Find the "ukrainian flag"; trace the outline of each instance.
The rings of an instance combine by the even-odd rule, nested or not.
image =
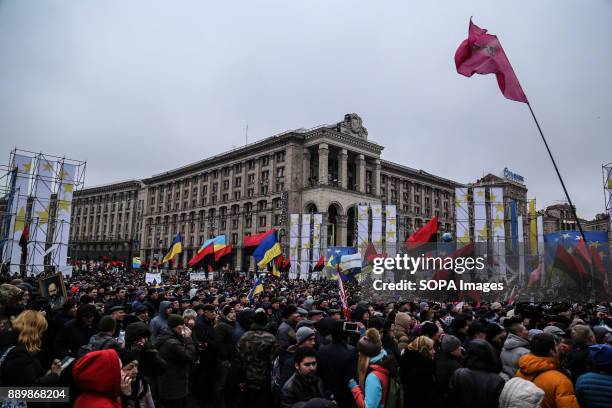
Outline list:
[[[263,239],[259,245],[253,253],[256,262],[259,268],[264,268],[266,264],[267,264],[282,253],[280,245],[278,242],[276,231]]]
[[[180,234],[181,233],[178,233],[173,240],[168,253],[163,257],[162,263],[166,263],[172,259],[178,254],[182,253],[182,238]]]
[[[263,283],[260,277],[255,282],[251,290],[248,295],[248,300],[252,301],[254,296],[264,291]]]

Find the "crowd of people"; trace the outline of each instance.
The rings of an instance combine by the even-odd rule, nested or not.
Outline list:
[[[38,293],[36,280],[4,276],[0,288],[0,385],[4,387],[70,387],[70,402],[64,406],[149,408],[198,407],[274,407],[443,408],[494,407],[595,408],[612,407],[612,327],[611,304],[519,303],[496,302],[480,304],[403,299],[385,303],[366,299],[357,282],[344,282],[346,297],[343,302],[336,281],[323,279],[310,281],[271,277],[263,279],[263,292],[252,295],[253,280],[238,275],[210,281],[191,282],[187,273],[166,277],[160,285],[145,285],[142,273],[98,265],[93,270],[81,271],[66,279],[66,296],[62,305]],[[4,400],[0,406],[39,406],[43,403]]]

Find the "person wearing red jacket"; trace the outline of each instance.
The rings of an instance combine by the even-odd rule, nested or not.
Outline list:
[[[82,392],[74,404],[74,408],[88,408],[92,407],[101,408],[121,408],[122,406],[120,397],[122,388],[122,377],[121,364],[117,352],[112,348],[88,353],[75,363],[72,373],[76,383]],[[126,376],[123,381],[129,384],[130,379]]]

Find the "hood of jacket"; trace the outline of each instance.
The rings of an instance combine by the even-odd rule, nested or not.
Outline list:
[[[159,312],[158,316],[162,319],[167,320],[167,316],[166,313],[167,309],[171,307],[172,303],[169,301],[161,301],[159,307]]]
[[[90,352],[76,362],[72,370],[72,374],[75,381],[84,392],[103,394],[115,400],[120,394],[120,379],[121,375],[120,362],[117,352],[111,349]]]
[[[544,397],[545,392],[530,381],[528,381],[519,377],[514,377],[505,383],[499,399],[499,408],[513,408],[540,407],[542,401]]]
[[[519,360],[519,370],[524,376],[528,378],[532,378],[541,373],[545,371],[556,370],[559,366],[556,360],[551,357],[540,357],[530,353],[522,356]]]
[[[508,351],[513,350],[519,347],[523,347],[529,349],[529,344],[528,340],[525,339],[518,336],[514,334],[510,333],[504,343],[503,349],[508,350]]]

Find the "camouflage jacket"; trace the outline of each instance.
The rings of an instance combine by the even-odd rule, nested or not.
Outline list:
[[[250,330],[241,337],[238,343],[236,360],[241,377],[241,382],[246,382],[249,388],[257,389],[269,386],[272,366],[272,362],[278,353],[279,350],[275,336],[268,332],[263,330]]]

